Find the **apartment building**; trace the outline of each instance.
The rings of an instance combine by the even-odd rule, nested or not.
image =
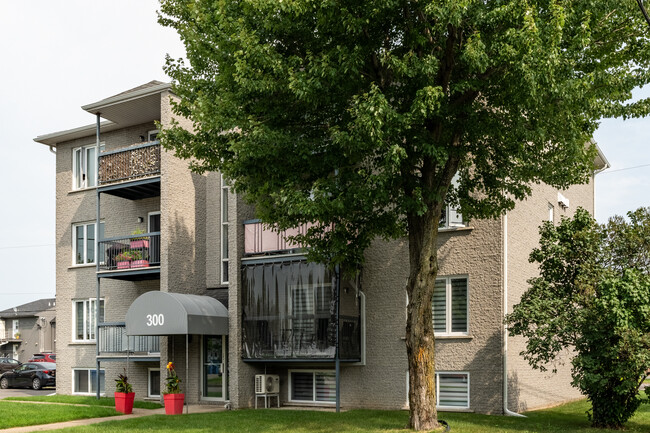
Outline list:
[[[56,351],[56,341],[55,337],[56,323],[56,305],[54,297],[31,302],[5,310],[0,311],[0,356],[15,359],[22,363],[31,358],[35,353],[46,352],[52,353]]]
[[[286,233],[275,233],[259,224],[251,207],[238,199],[218,173],[196,174],[189,171],[187,163],[161,148],[155,134],[172,121],[170,101],[175,97],[169,85],[154,81],[81,108],[96,117],[96,124],[36,137],[35,141],[56,149],[56,252],[57,307],[59,312],[57,392],[63,394],[112,393],[113,379],[126,368],[137,398],[159,399],[167,362],[174,362],[189,403],[222,404],[229,402],[235,409],[257,405],[255,377],[263,373],[270,380],[263,403],[309,406],[334,406],[338,397],[342,408],[407,408],[407,365],[405,345],[406,296],[404,290],[408,269],[407,240],[377,241],[368,249],[365,267],[357,280],[349,282],[324,265],[308,263],[298,247],[286,241]],[[526,259],[538,240],[537,227],[545,220],[559,221],[580,206],[594,212],[593,182],[562,191],[536,184],[534,194],[500,219],[467,221],[450,208],[441,219],[439,242],[440,271],[433,303],[439,409],[498,414],[546,406],[580,397],[570,385],[569,368],[561,366],[557,374],[533,372],[518,354],[524,342],[506,336],[502,318],[518,300],[536,270]],[[599,154],[594,171],[607,167],[605,157]],[[175,119],[189,129],[192,125],[183,119]]]

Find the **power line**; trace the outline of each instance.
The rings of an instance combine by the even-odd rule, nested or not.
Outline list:
[[[636,166],[622,168],[614,170],[607,170],[602,172],[601,175],[604,174],[616,172],[623,171],[640,168],[646,167],[650,166],[650,162],[649,164],[645,164]]]

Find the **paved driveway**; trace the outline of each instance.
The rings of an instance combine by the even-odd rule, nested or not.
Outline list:
[[[0,399],[3,399],[7,397],[17,397],[30,396],[47,395],[55,393],[55,388],[50,387],[39,390],[35,390],[26,388],[20,388],[0,389]]]

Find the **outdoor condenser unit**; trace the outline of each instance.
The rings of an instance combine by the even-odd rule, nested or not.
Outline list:
[[[279,375],[265,374],[256,374],[255,377],[255,394],[275,394],[279,393],[280,389],[279,380]]]

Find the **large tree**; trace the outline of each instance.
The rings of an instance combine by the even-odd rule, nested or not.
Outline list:
[[[531,184],[542,182],[561,188],[590,179],[595,151],[588,143],[602,116],[636,116],[648,113],[646,102],[626,105],[632,89],[649,81],[645,23],[633,0],[552,1],[522,0],[162,0],[160,22],[177,30],[187,49],[187,61],[168,59],[166,70],[180,99],[174,110],[194,122],[194,131],[173,127],[162,134],[162,143],[191,161],[195,171],[217,170],[233,181],[234,189],[254,204],[261,220],[282,229],[309,222],[318,222],[301,241],[310,246],[310,258],[354,270],[363,266],[364,251],[375,238],[408,237],[410,270],[406,289],[408,296],[406,338],[410,377],[409,396],[411,427],[426,430],[436,426],[432,297],[438,267],[436,247],[440,215],[447,203],[459,204],[465,217],[495,217],[531,193]]]
[[[571,360],[573,384],[585,394],[593,406],[589,415],[594,426],[620,429],[642,403],[639,390],[650,369],[650,235],[650,208],[641,208],[628,214],[629,222],[621,217],[613,217],[607,225],[599,226],[586,210],[579,209],[572,219],[563,218],[557,227],[547,221],[540,229],[540,247],[531,252],[530,261],[539,264],[540,276],[529,280],[530,286],[507,319],[511,335],[523,335],[526,339],[526,347],[522,354],[532,366],[543,371],[562,352],[569,349],[576,354]]]

